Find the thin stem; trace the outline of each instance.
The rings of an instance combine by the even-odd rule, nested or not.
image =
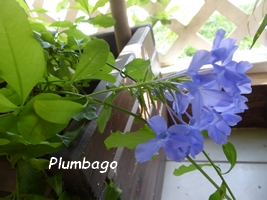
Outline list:
[[[210,180],[210,182],[217,190],[221,190],[221,189],[209,176],[194,160],[190,157],[188,155],[186,158],[202,173],[205,177],[206,178],[207,178],[209,182]],[[231,198],[226,194],[225,193],[225,198],[229,200],[231,200]]]
[[[207,153],[203,150],[202,152],[211,164],[221,179],[225,185],[233,199],[234,200],[236,199],[230,188],[226,182],[224,178],[214,163],[210,158]]]
[[[117,106],[106,102],[95,98],[91,98],[94,99],[92,100],[103,105],[107,105],[108,106],[114,108],[130,115],[138,119],[139,119],[144,122],[147,123],[147,121],[138,115],[132,112]]]
[[[120,69],[113,65],[107,62],[106,63],[107,65],[116,70],[119,72],[121,72],[119,73],[124,75],[124,76],[129,78],[135,82],[137,82],[135,79]]]

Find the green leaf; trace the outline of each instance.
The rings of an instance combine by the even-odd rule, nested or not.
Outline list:
[[[145,126],[139,129],[138,131],[134,132],[127,132],[124,134],[123,134],[119,131],[116,132],[111,134],[104,142],[106,146],[107,149],[118,147],[125,147],[131,149],[135,148],[137,145],[147,141],[153,138],[155,138],[155,133],[151,130],[149,126],[145,125]]]
[[[84,107],[80,104],[75,102],[64,100],[40,100],[38,99],[34,101],[33,105],[36,112],[39,116],[45,120],[53,123],[64,124],[69,123],[69,122],[73,116],[83,110]]]
[[[116,78],[112,75],[108,73],[102,72],[97,72],[97,73],[91,76],[86,77],[86,80],[101,80],[109,82],[114,83],[116,82]]]
[[[153,77],[150,65],[150,61],[149,60],[145,60],[137,58],[132,61],[125,66],[126,72],[126,74],[130,75],[132,77],[136,80],[139,81],[143,81],[143,79],[147,80],[151,80]],[[144,77],[145,74],[148,77]]]
[[[70,80],[72,75],[71,74],[71,73],[67,65],[66,64],[64,59],[62,58],[61,57],[59,63],[58,78],[59,78],[63,80]]]
[[[220,191],[218,188],[209,198],[209,200],[223,200],[226,193],[226,187],[224,183],[222,183],[220,187]]]
[[[98,117],[96,113],[97,110],[96,109],[94,106],[89,105],[85,107],[82,111],[78,113],[74,116],[73,115],[73,119],[76,119],[74,120],[79,121],[83,119],[92,120],[97,118]]]
[[[102,27],[107,28],[115,25],[116,22],[114,18],[108,14],[98,14],[98,15],[94,17],[89,19],[88,21],[87,19],[87,22],[97,27]]]
[[[98,0],[93,8],[92,12],[96,11],[99,7],[101,7],[106,6],[104,5],[110,1],[108,0]]]
[[[17,167],[18,173],[17,171],[17,176],[19,187],[23,192],[24,193],[33,193],[39,195],[43,195],[45,191],[46,187],[46,185],[44,181],[43,180],[43,173],[33,168],[29,163],[22,159],[20,159],[17,163]]]
[[[97,121],[98,128],[100,133],[103,133],[105,129],[106,125],[110,118],[112,112],[112,108],[108,106],[103,106],[103,107],[96,121]],[[105,99],[105,102],[109,104],[113,104],[112,103],[114,100],[117,94],[118,93],[113,93]]]
[[[174,170],[173,175],[178,176],[180,176],[186,173],[193,171],[197,169],[193,164],[191,164],[188,166],[182,165],[177,169]],[[202,168],[202,167],[209,166],[213,166],[210,164],[198,164],[198,166]]]
[[[0,113],[8,112],[16,110],[18,107],[7,99],[4,95],[0,94]]]
[[[17,121],[17,128],[22,137],[26,140],[34,144],[37,144],[57,134],[65,128],[68,124],[68,123],[61,124],[55,123],[50,122],[42,118],[35,112],[33,104],[34,104],[35,100],[39,99],[42,100],[61,100],[62,98],[56,94],[44,93],[36,96],[27,103],[24,108],[20,114],[19,118]]]
[[[54,22],[50,24],[50,27],[59,27],[64,28],[69,27],[73,25],[71,21],[65,20],[64,21],[60,21]]]
[[[45,66],[45,61],[42,47],[39,44],[35,39],[31,28],[28,21],[27,16],[23,10],[16,1],[12,1],[0,0],[0,28],[1,32],[0,41],[1,46],[0,50],[0,54],[2,58],[6,58],[0,60],[1,71],[0,78],[4,79],[17,93],[19,95],[21,104],[23,104],[30,92],[42,76],[44,74]]]
[[[61,33],[60,31],[60,34],[65,33],[66,35],[74,37],[76,40],[85,39],[85,38],[89,40],[90,40],[90,37],[86,35],[80,30],[72,28],[70,28],[70,29],[62,31]]]
[[[131,6],[134,6],[139,4],[140,0],[130,0],[126,1],[126,4],[127,8]]]
[[[95,39],[89,42],[88,42],[84,49],[84,52],[81,57],[80,61],[77,66],[77,68],[74,75],[73,74],[72,81],[74,81],[80,79],[87,76],[89,74],[93,74],[101,70],[105,65],[109,55],[109,45],[104,40],[100,39]]]
[[[1,145],[5,145],[9,143],[11,142],[9,140],[0,138],[0,147]]]
[[[0,138],[9,140],[10,142],[15,143],[21,143],[26,145],[30,143],[28,142],[21,137],[20,135],[8,132],[1,130],[0,131]]]
[[[78,2],[84,12],[90,15],[90,11],[92,8],[93,7],[88,4],[88,0],[75,0],[75,2]]]
[[[47,181],[49,184],[54,190],[56,192],[57,196],[60,196],[62,192],[62,177],[63,173],[62,173],[55,175],[51,177],[48,179],[47,180]]]
[[[224,144],[223,143],[222,148],[224,153],[227,159],[231,165],[230,169],[226,172],[222,174],[226,174],[228,173],[232,170],[236,163],[237,159],[237,153],[235,148],[233,144],[229,142],[228,142]]]
[[[258,29],[255,34],[253,38],[253,40],[252,44],[250,48],[251,49],[258,39],[262,33],[265,28],[267,24],[267,14],[266,14]]]
[[[110,180],[110,182],[108,185],[105,181],[105,184],[106,188],[104,196],[104,200],[115,200],[119,199],[119,198],[122,194],[122,190],[118,187]]]
[[[79,198],[76,196],[72,196],[65,191],[60,195],[58,200],[76,200]]]
[[[49,160],[40,158],[36,159],[38,158],[32,158],[28,159],[29,162],[32,167],[38,170],[43,170],[48,169],[49,165]]]
[[[29,12],[33,12],[42,13],[40,14],[48,12],[46,9],[42,8],[35,8],[31,10],[29,10]]]
[[[62,10],[65,9],[66,9],[67,6],[69,2],[68,0],[63,0],[59,2],[56,7],[56,11],[57,13]]]
[[[69,147],[74,139],[75,139],[82,129],[83,127],[83,125],[79,127],[75,130],[72,130],[68,131],[62,135],[58,135],[61,139],[63,144],[67,147]]]
[[[48,198],[41,195],[31,194],[21,194],[18,196],[22,198],[20,199],[27,200],[54,200],[54,198]]]
[[[68,125],[68,123],[60,124],[56,123],[52,123],[43,119],[34,112],[32,112],[22,117],[18,120],[17,125],[19,131],[23,138],[33,144],[37,144],[59,133]]]
[[[60,142],[53,143],[43,142],[39,144],[34,145],[32,144],[27,144],[27,145],[20,143],[16,142],[12,142],[2,146],[0,146],[0,155],[9,155],[13,156],[20,155],[20,156],[25,158],[25,159],[29,158],[33,158],[40,157],[44,155],[52,153],[59,150],[59,149],[63,147],[62,143]]]
[[[98,127],[100,133],[103,133],[105,129],[106,125],[110,118],[112,112],[112,108],[110,107],[106,107],[108,108],[103,107],[99,116],[97,119],[97,123]]]

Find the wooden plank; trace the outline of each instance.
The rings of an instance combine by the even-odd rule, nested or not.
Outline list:
[[[6,196],[8,194],[13,190],[15,189],[16,183],[16,171],[13,169],[12,169],[11,165],[7,160],[5,156],[0,156],[0,192],[0,197]]]
[[[248,102],[246,103],[249,109],[239,115],[242,117],[242,121],[238,123],[236,127],[240,128],[241,127],[262,127],[266,128],[267,126],[267,85],[256,85],[252,86],[252,93],[247,95],[243,95],[248,98]]]
[[[208,19],[213,12],[225,1],[219,0],[207,0],[204,5],[192,20],[188,26],[184,29],[182,33],[173,44],[165,55],[159,55],[160,57],[160,62],[161,62],[163,66],[171,64],[176,59],[178,55],[183,49],[186,45],[191,44],[192,38],[196,33]]]

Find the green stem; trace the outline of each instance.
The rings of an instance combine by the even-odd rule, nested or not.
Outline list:
[[[209,176],[194,160],[188,156],[186,158],[202,173],[207,179],[216,189],[221,191],[221,189]],[[231,200],[231,198],[226,194],[225,193],[225,198],[229,200]]]
[[[107,65],[116,70],[122,74],[129,78],[135,82],[137,82],[135,79],[128,74],[123,71],[115,66],[107,62],[106,63]]]
[[[109,106],[110,107],[114,108],[128,114],[129,115],[130,115],[144,122],[145,123],[147,123],[147,121],[138,115],[130,111],[117,106],[106,102],[95,98],[91,98],[94,99],[92,100],[100,104]]]
[[[237,200],[236,199],[230,188],[226,182],[224,178],[220,172],[219,170],[214,163],[210,158],[207,153],[203,150],[202,152],[211,164],[221,179],[225,185],[233,199],[233,200]]]

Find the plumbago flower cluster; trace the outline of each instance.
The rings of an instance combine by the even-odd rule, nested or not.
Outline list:
[[[224,39],[225,31],[221,29],[216,32],[216,36],[211,51],[201,50],[194,55],[190,64],[186,71],[177,73],[164,79],[168,79],[177,76],[187,75],[192,80],[181,83],[174,83],[180,91],[166,91],[166,98],[172,102],[172,109],[167,105],[168,111],[175,125],[168,127],[164,118],[159,115],[154,116],[149,119],[148,123],[152,130],[156,133],[156,137],[144,143],[138,145],[135,150],[136,158],[139,162],[144,162],[150,160],[153,155],[162,147],[169,158],[174,161],[183,161],[189,155],[195,158],[196,155],[203,151],[204,147],[204,139],[201,131],[206,130],[210,138],[216,143],[220,145],[225,144],[231,132],[230,126],[236,125],[242,118],[236,114],[244,112],[247,107],[245,103],[248,99],[241,94],[247,94],[251,92],[251,79],[244,73],[253,65],[246,61],[236,62],[232,60],[234,52],[239,48],[235,44],[236,40],[231,38]],[[213,67],[201,70],[204,66]],[[188,112],[188,106],[191,106],[191,113]],[[186,123],[184,119],[184,115],[188,118]]]

